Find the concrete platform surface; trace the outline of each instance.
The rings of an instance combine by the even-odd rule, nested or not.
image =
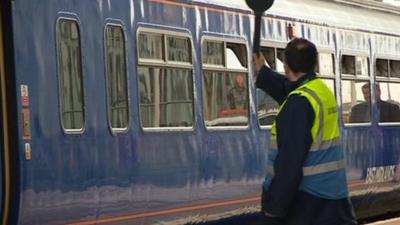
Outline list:
[[[375,222],[367,224],[364,225],[400,225],[400,217],[397,218],[394,218],[386,220]]]

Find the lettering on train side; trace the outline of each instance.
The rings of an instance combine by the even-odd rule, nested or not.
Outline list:
[[[394,179],[396,166],[394,165],[390,165],[392,166],[376,167],[371,167],[367,169],[366,183],[369,184],[386,182],[395,180]]]

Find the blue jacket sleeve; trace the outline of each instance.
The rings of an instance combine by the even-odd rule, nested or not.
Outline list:
[[[256,87],[261,89],[267,93],[276,101],[280,104],[282,104],[286,98],[288,94],[286,87],[287,82],[288,82],[286,77],[276,72],[265,66],[260,70],[260,71],[257,77],[256,82]]]
[[[268,189],[265,193],[265,201],[263,201],[263,207],[266,212],[281,217],[285,216],[297,192],[302,179],[302,171],[303,163],[306,158],[312,143],[311,129],[313,125],[315,114],[310,104],[306,98],[298,95],[291,95],[288,99],[276,120],[278,148],[279,149],[277,157],[274,163],[274,169],[275,175]]]

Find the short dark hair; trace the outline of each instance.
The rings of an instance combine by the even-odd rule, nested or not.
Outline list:
[[[318,60],[317,58],[318,56],[317,50],[314,44],[306,39],[302,38],[295,38],[287,44],[285,51],[285,62],[294,73],[300,72],[307,73],[314,71]]]
[[[371,86],[369,82],[367,83],[365,83],[362,87],[362,89],[370,89],[370,85]],[[379,83],[375,83],[375,88],[378,90],[380,90],[380,86]]]

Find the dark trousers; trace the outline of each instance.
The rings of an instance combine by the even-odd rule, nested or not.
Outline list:
[[[293,203],[290,207],[287,214],[284,218],[274,218],[264,217],[263,225],[357,225],[357,223],[351,203],[349,199],[331,200],[319,198],[317,197],[301,191],[298,191]],[[268,200],[263,198],[263,202]]]

